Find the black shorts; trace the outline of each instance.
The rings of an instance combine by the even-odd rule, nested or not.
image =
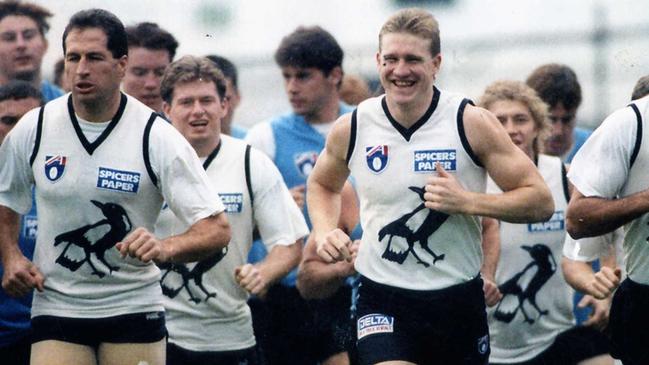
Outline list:
[[[610,349],[609,340],[605,334],[591,327],[577,326],[559,334],[555,339],[554,343],[550,347],[534,358],[525,362],[511,363],[506,365],[539,365],[576,364],[584,360],[598,356],[608,354]],[[495,363],[489,363],[492,365],[500,365]]]
[[[468,282],[440,290],[430,291],[418,291],[402,289],[375,283],[363,276],[359,290],[357,330],[358,340],[357,345],[361,364],[374,364],[378,362],[400,360],[413,362],[418,364],[473,365],[482,365],[487,364],[490,348],[482,280],[478,277]]]
[[[647,329],[649,326],[649,286],[637,283],[627,278],[616,291],[614,296],[610,313],[609,327],[611,338],[611,355],[615,358],[620,359],[626,365],[646,364],[649,358],[649,332]]]
[[[188,364],[197,365],[238,365],[242,364],[251,365],[260,365],[255,348],[255,347],[240,350],[217,352],[200,352],[188,350],[171,343],[167,343],[166,362],[167,365],[184,365]]]
[[[146,312],[103,318],[73,318],[50,316],[39,316],[32,318],[32,343],[48,340],[54,340],[78,344],[96,348],[102,343],[153,343],[164,339],[167,335],[164,312]]]

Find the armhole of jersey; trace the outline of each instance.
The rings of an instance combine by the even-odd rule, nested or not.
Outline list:
[[[144,131],[143,142],[143,154],[145,166],[148,174],[151,180],[156,187],[158,186],[158,180],[152,168],[150,160],[149,147],[150,133],[154,122],[159,116],[154,111],[150,117],[148,121]]]
[[[631,169],[636,159],[640,149],[642,141],[643,130],[642,125],[642,117],[639,110],[635,104],[630,104],[630,105],[636,116],[637,122],[637,130],[636,139],[633,150],[630,160],[629,169]]]
[[[357,130],[357,110],[359,109],[354,109],[353,113],[352,111],[350,130],[350,136],[348,148],[347,152],[346,161],[346,162],[348,166],[355,147],[356,136]]]
[[[44,112],[44,106],[41,106],[38,117],[36,135],[34,147],[29,161],[30,162],[30,166],[32,166],[35,159],[37,155],[39,150],[42,133],[43,120]]]
[[[562,183],[563,187],[564,195],[566,199],[566,203],[570,201],[570,196],[569,185],[567,175],[567,171],[565,166],[562,161],[561,163],[561,167]]]
[[[474,163],[480,167],[484,167],[480,161],[473,151],[466,136],[464,125],[463,115],[467,104],[475,105],[471,100],[465,98],[462,101],[458,109],[457,116],[457,127],[460,139],[463,146],[466,152]]]
[[[245,173],[246,183],[248,191],[250,198],[250,204],[252,208],[254,202],[254,198],[251,178],[250,167],[250,155],[251,147],[250,145],[246,145],[245,155],[244,157],[245,161],[244,166],[245,164]]]

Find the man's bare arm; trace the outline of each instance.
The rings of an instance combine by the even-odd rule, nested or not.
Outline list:
[[[437,175],[431,178],[426,188],[427,207],[449,213],[459,213],[492,217],[504,221],[515,223],[542,221],[549,219],[554,211],[554,205],[550,191],[530,159],[518,148],[514,145],[499,121],[489,112],[481,108],[467,106],[464,115],[465,130],[469,144],[496,184],[503,190],[503,194],[488,194],[465,191],[452,174],[448,174],[441,168]]]
[[[576,239],[587,237],[597,236],[611,232],[625,224],[639,217],[649,211],[649,190],[645,190],[623,198],[617,199],[609,199],[598,197],[584,197],[578,189],[574,189],[569,204],[566,216],[567,230],[572,237]]]

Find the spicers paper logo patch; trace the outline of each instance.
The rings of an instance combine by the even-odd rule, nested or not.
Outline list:
[[[137,193],[139,187],[140,177],[140,173],[112,169],[99,166],[97,183],[96,187],[98,188],[128,193]]]
[[[446,150],[424,150],[414,151],[413,162],[414,160],[414,167],[413,165],[414,172],[432,172],[436,170],[435,166],[438,162],[447,171],[456,171],[457,168],[456,163],[456,150],[448,149]]]

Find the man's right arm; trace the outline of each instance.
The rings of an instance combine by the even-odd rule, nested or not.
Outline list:
[[[342,116],[337,120],[328,136],[325,147],[321,153],[314,168],[309,177],[307,184],[307,200],[314,238],[317,245],[317,254],[327,262],[340,261],[344,259],[351,260],[351,255],[348,248],[352,241],[341,229],[336,229],[341,209],[341,191],[349,174],[349,170],[346,163],[346,157],[351,130],[350,113]]]

